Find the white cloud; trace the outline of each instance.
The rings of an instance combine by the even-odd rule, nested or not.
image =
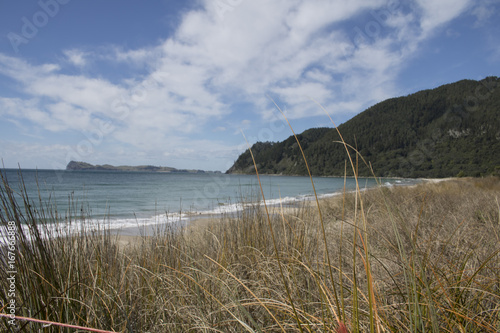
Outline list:
[[[12,79],[22,83],[25,94],[39,97],[48,98],[56,102],[64,102],[84,109],[88,109],[92,112],[108,112],[113,99],[124,93],[123,89],[112,84],[102,79],[97,79],[76,75],[68,75],[58,74],[61,68],[60,66],[51,64],[45,64],[37,66],[31,65],[21,60],[4,56],[0,54],[0,73],[4,74]]]
[[[259,104],[266,93],[275,92],[295,110],[293,117],[311,116],[307,109],[301,112],[303,100],[296,97],[306,94],[327,105],[334,99],[343,98],[342,94],[363,100],[368,103],[390,95],[393,87],[384,84],[397,75],[397,70],[421,39],[437,27],[455,18],[467,8],[469,0],[443,1],[416,0],[422,11],[420,25],[424,31],[420,34],[414,29],[415,19],[413,14],[403,14],[399,11],[391,12],[385,23],[390,32],[383,37],[377,35],[369,44],[353,49],[349,45],[354,37],[352,31],[349,37],[335,26],[363,11],[378,9],[386,10],[387,2],[362,0],[346,2],[318,0],[310,1],[279,1],[270,3],[262,0],[242,2],[221,16],[205,1],[205,7],[186,13],[176,33],[156,48],[129,50],[113,49],[117,61],[143,62],[148,61],[153,69],[147,77],[126,82],[119,86],[101,79],[59,74],[36,76],[36,80],[25,80],[27,89],[38,96],[47,96],[55,100],[88,111],[93,115],[113,117],[109,110],[114,100],[120,96],[135,97],[133,90],[148,95],[135,104],[145,117],[132,116],[134,126],[158,128],[156,124],[168,118],[174,127],[192,130],[193,116],[202,124],[207,117],[221,117],[230,111],[226,98],[235,92],[247,100]],[[88,53],[70,49],[64,53],[74,65],[86,65]],[[360,87],[352,87],[361,81],[373,84],[369,94],[356,92]],[[402,43],[403,51],[394,51],[394,43]],[[58,71],[58,67],[51,67],[50,72]]]
[[[31,66],[26,62],[20,59],[6,56],[0,53],[0,73],[15,80],[23,82],[28,82],[31,80],[48,75],[59,70],[61,66],[54,64],[45,64],[38,66]]]
[[[0,114],[2,118],[16,122],[28,121],[39,124],[51,130],[59,128],[55,123],[47,112],[44,112],[39,109],[39,101],[35,99],[24,100],[19,98],[0,98]]]
[[[496,6],[500,5],[500,0],[484,0],[477,3],[475,8],[471,12],[476,18],[476,28],[483,25],[488,24],[491,17],[495,16],[498,10]]]
[[[63,53],[66,57],[68,61],[69,62],[74,65],[78,67],[83,67],[87,65],[87,58],[88,54],[80,50],[74,49],[70,49],[72,50],[67,50],[63,51]]]
[[[308,82],[309,83],[304,83],[291,87],[279,87],[272,90],[275,94],[279,95],[282,101],[289,105],[293,106],[286,111],[286,116],[290,118],[302,118],[304,114],[308,113],[310,115],[321,114],[322,110],[315,105],[312,101],[315,101],[323,105],[330,99],[332,93],[325,85],[320,83]]]
[[[211,88],[243,91],[249,101],[257,100],[278,86],[303,84],[299,82],[311,65],[339,60],[343,55],[337,43],[345,41],[342,33],[324,30],[327,26],[338,23],[363,10],[375,8],[384,1],[337,2],[323,1],[299,2],[301,1],[275,2],[254,1],[256,2],[243,2],[222,19],[212,12],[200,10],[187,14],[173,41],[169,40],[164,44],[165,58],[177,68],[180,60],[189,66],[199,69],[213,79],[209,82]],[[208,81],[201,74],[197,81],[203,83]],[[322,92],[329,89],[325,86],[320,88]],[[326,77],[332,73],[323,73]],[[306,114],[297,113],[299,117]],[[316,74],[321,70],[317,69]]]
[[[470,0],[416,0],[417,3],[423,11],[421,22],[421,27],[423,30],[423,35],[426,36],[439,26],[452,20],[464,12],[474,3]]]
[[[215,1],[203,0],[198,8],[185,13],[177,30],[171,37],[155,45],[139,49],[126,49],[114,46],[101,47],[91,51],[74,49],[62,51],[65,57],[61,64],[34,64],[0,54],[0,73],[20,83],[25,98],[0,98],[0,115],[16,122],[26,119],[50,131],[76,130],[83,133],[93,131],[100,121],[110,124],[109,138],[141,151],[153,151],[161,155],[184,156],[200,151],[201,146],[196,145],[189,135],[203,131],[205,123],[213,123],[231,113],[242,112],[233,105],[242,102],[249,103],[265,120],[270,117],[268,93],[282,102],[288,116],[298,119],[323,113],[308,97],[320,102],[330,113],[356,113],[373,103],[394,95],[398,91],[393,82],[406,62],[417,52],[419,45],[435,32],[470,8],[472,0],[415,0],[409,13],[404,2],[395,10],[384,0],[331,1],[327,0],[285,0],[271,1],[260,0],[236,2],[224,12],[214,6]],[[64,72],[68,63],[79,68],[88,68],[96,63],[113,61],[129,67],[130,77],[114,83],[106,78]],[[356,36],[351,19],[374,11],[386,13],[387,18],[380,25],[379,33],[365,37],[364,43],[356,43]],[[473,13],[479,19],[488,16],[484,6],[478,6]],[[377,19],[369,18],[367,22],[357,23],[362,32]],[[189,150],[173,149],[174,144]],[[217,153],[228,148],[221,144]],[[240,114],[239,120],[252,117]],[[206,142],[203,147],[213,152]]]
[[[70,145],[58,144],[47,145],[36,143],[29,143],[10,140],[0,140],[0,146],[2,147],[0,159],[7,163],[6,167],[15,168],[18,163],[21,168],[32,168],[36,167],[41,168],[49,168],[60,169],[65,167],[64,158],[71,149]],[[61,161],[56,161],[54,157],[63,157],[57,159]]]
[[[0,97],[0,116],[17,124],[22,124],[28,122],[36,125],[50,131],[56,132],[72,130],[81,132],[90,131],[97,126],[90,112],[75,107],[69,104],[63,102],[48,104],[44,104],[37,98],[30,99],[10,98],[4,98]]]
[[[57,75],[48,75],[50,76],[40,77],[31,82],[26,82],[26,89],[32,94],[50,98],[56,101],[60,101],[85,109],[90,110],[94,113],[108,113],[114,99],[118,98],[125,90],[101,79],[94,79],[81,76]]]

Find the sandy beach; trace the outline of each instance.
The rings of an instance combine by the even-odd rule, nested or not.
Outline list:
[[[474,324],[473,332],[494,331],[500,324],[497,314],[499,296],[497,287],[499,262],[498,249],[498,198],[500,183],[498,179],[426,180],[414,186],[387,186],[320,199],[321,220],[314,201],[308,200],[291,205],[268,207],[270,220],[261,207],[255,206],[241,212],[219,216],[194,216],[191,220],[180,223],[114,230],[105,234],[90,233],[84,237],[54,237],[51,241],[19,239],[16,280],[23,281],[15,291],[25,299],[42,300],[46,305],[56,301],[67,307],[66,314],[83,313],[90,307],[90,316],[97,315],[92,327],[107,327],[124,332],[130,317],[144,327],[141,331],[162,332],[179,327],[183,330],[199,327],[201,317],[206,326],[228,332],[235,324],[234,315],[243,322],[245,315],[236,313],[239,307],[262,322],[263,331],[275,329],[277,322],[291,328],[297,322],[290,305],[301,304],[300,318],[320,328],[339,325],[335,318],[317,316],[334,303],[324,300],[325,293],[342,301],[339,311],[346,311],[346,319],[354,318],[353,308],[368,309],[376,303],[381,326],[404,332],[415,317],[407,315],[409,302],[425,310],[430,303],[436,309],[451,307],[453,312],[437,312],[422,318],[427,328],[434,320],[441,331],[452,331],[455,326],[471,328],[470,324],[461,320],[482,314]],[[367,328],[370,321],[362,316],[353,323]],[[427,293],[421,284],[422,278],[435,292]],[[452,300],[450,292],[460,290],[460,300]],[[103,326],[100,319],[107,314],[110,322]],[[410,296],[416,293],[420,296],[417,304]],[[332,286],[342,286],[342,295]],[[373,289],[375,301],[367,296]],[[163,323],[162,330],[152,330]],[[414,313],[420,317],[424,310]]]
[[[123,246],[136,246],[142,244],[144,240],[157,234],[166,227],[174,227],[184,228],[184,232],[188,234],[192,233],[199,232],[205,228],[216,223],[223,223],[223,220],[229,218],[238,218],[238,213],[230,214],[193,215],[186,221],[182,221],[177,223],[161,224],[145,226],[138,226],[133,228],[115,229],[111,231],[115,238],[118,245]],[[271,215],[297,216],[302,209],[316,209],[317,205],[315,198],[309,198],[291,204],[289,203],[267,205],[268,210]],[[326,197],[318,199],[320,204],[323,205],[341,196],[342,192],[334,193]],[[421,183],[438,183],[452,180],[455,178],[442,178],[440,179],[426,178],[421,180]],[[412,188],[419,185],[417,183],[412,185],[395,185],[401,187]],[[369,188],[367,189],[362,189],[362,191],[371,191],[375,189]],[[349,194],[355,191],[348,191]],[[264,212],[264,205],[261,207]],[[386,185],[380,185],[383,187]]]

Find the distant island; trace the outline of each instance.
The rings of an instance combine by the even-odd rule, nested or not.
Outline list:
[[[170,167],[166,167],[146,165],[134,166],[115,166],[107,164],[101,165],[94,165],[84,162],[72,161],[66,166],[66,170],[71,171],[115,171],[138,172],[148,172],[171,173],[189,173],[193,174],[216,173],[222,173],[219,171],[210,171],[198,170],[178,169]]]
[[[366,161],[370,163],[376,176],[419,178],[436,178],[468,176],[477,177],[489,175],[500,175],[500,79],[496,77],[488,77],[480,81],[464,80],[429,90],[421,91],[407,96],[389,99],[373,106],[337,127],[346,142],[357,149]],[[318,176],[344,176],[345,161],[349,158],[335,128],[314,128],[297,135],[313,175]],[[260,174],[307,175],[306,167],[294,136],[280,142],[258,142],[253,145],[252,149]],[[255,174],[254,166],[248,150],[241,154],[227,173],[238,174]],[[371,176],[372,171],[359,159],[358,175]],[[352,170],[348,166],[346,175],[352,175]],[[351,156],[355,161],[356,157],[351,148]]]

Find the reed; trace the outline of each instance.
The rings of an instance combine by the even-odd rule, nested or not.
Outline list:
[[[121,245],[103,221],[96,223],[88,218],[84,208],[74,201],[67,212],[59,212],[53,203],[29,197],[23,187],[12,189],[2,173],[0,188],[1,222],[6,227],[12,220],[16,227],[16,316],[118,332],[427,332],[498,332],[500,328],[500,180],[496,178],[450,180],[437,183],[427,182],[411,187],[379,187],[365,191],[361,188],[330,199],[318,200],[312,205],[305,203],[293,210],[269,206],[267,212],[259,205],[254,205],[232,217],[225,217],[204,227],[159,226],[153,236],[142,236],[135,244]],[[7,332],[76,332],[72,328],[19,320],[17,329],[8,324],[8,317],[0,320],[0,330]],[[0,312],[7,313],[8,286],[6,247],[0,258]],[[353,147],[345,145],[353,170],[361,159]],[[66,225],[78,225],[79,232],[70,231]]]

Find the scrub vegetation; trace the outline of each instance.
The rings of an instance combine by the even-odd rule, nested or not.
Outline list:
[[[459,179],[423,182],[411,187],[378,187],[368,190],[361,188],[319,201],[304,203],[298,207],[269,207],[257,204],[233,216],[227,216],[207,224],[182,226],[174,224],[159,226],[153,236],[139,236],[127,245],[106,227],[106,221],[100,221],[96,230],[84,207],[70,198],[70,210],[60,213],[54,203],[28,197],[24,187],[12,188],[1,172],[2,178],[0,189],[0,218],[6,238],[8,227],[14,224],[16,233],[15,284],[16,315],[25,318],[16,320],[17,327],[10,324],[8,316],[0,320],[0,329],[9,332],[70,332],[75,330],[56,325],[69,324],[101,330],[120,332],[466,332],[500,332],[500,179],[496,177]],[[8,314],[9,295],[8,248],[4,245],[0,259],[0,291],[1,313]],[[344,176],[349,168],[356,177],[363,158],[345,143],[338,132],[349,161],[344,163]],[[309,176],[310,170],[299,137],[294,136]],[[254,172],[259,170],[251,149]],[[69,231],[68,226],[77,226],[80,232]],[[34,318],[52,323],[35,323]]]
[[[339,325],[351,332],[498,332],[500,328],[500,226],[499,208],[500,182],[498,178],[471,179],[465,178],[435,183],[425,183],[412,187],[385,187],[349,193],[321,201],[319,207],[304,204],[297,208],[269,207],[269,217],[259,205],[244,211],[239,215],[202,226],[179,229],[173,226],[162,226],[153,237],[141,237],[125,246],[108,230],[87,231],[85,215],[78,221],[66,221],[63,215],[74,216],[72,212],[59,212],[50,203],[33,201],[20,189],[11,189],[5,179],[1,191],[1,220],[4,225],[13,220],[17,226],[16,289],[17,316],[21,316],[118,332],[244,332],[310,332],[337,331]],[[18,320],[17,325],[23,332],[75,332],[69,329]],[[2,313],[6,313],[8,283],[6,270],[2,269],[0,274]],[[63,225],[67,223],[82,223],[82,231],[71,235]],[[2,332],[17,332],[5,317],[0,322]],[[7,255],[1,254],[1,267],[7,267]],[[80,212],[81,207],[74,205],[73,210]]]

